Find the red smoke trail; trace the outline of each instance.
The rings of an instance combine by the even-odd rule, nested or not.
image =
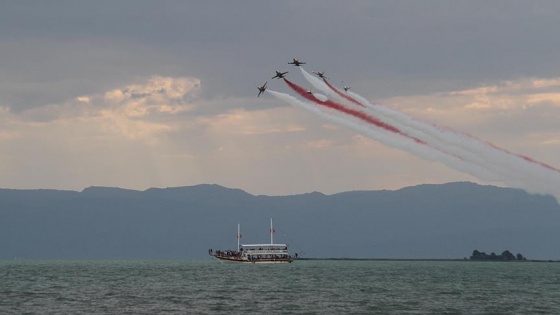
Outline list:
[[[372,117],[362,112],[348,108],[338,103],[334,102],[330,100],[324,101],[319,100],[311,93],[310,93],[303,88],[290,81],[285,78],[283,78],[287,85],[291,88],[297,93],[301,96],[310,101],[345,113],[353,116],[373,124],[378,127],[382,128],[386,130],[409,138],[420,144],[426,145],[427,143],[417,138],[408,135],[402,132],[397,128],[385,123],[374,117]]]
[[[536,160],[527,156],[519,154],[513,153],[509,151],[499,147],[487,141],[483,141],[469,134],[465,133],[461,133],[451,129],[432,125],[432,126],[445,132],[451,132],[452,134],[456,134],[463,135],[475,141],[485,144],[494,149],[500,151],[509,155],[514,156],[533,164],[541,166],[545,168],[556,172],[560,172],[560,170],[550,165]],[[324,77],[323,81],[327,86],[331,90],[341,97],[347,100],[360,106],[368,108],[368,106],[362,102],[359,101],[349,95],[343,93],[335,87],[328,82]]]
[[[558,169],[547,164],[542,162],[540,162],[529,157],[522,155],[517,155],[519,156],[525,160],[530,162],[538,164],[542,166],[551,170],[553,170],[557,172],[560,172],[560,169]]]
[[[521,188],[531,193],[550,194],[554,195],[560,204],[560,169],[538,161],[526,156],[510,152],[487,141],[481,140],[469,134],[456,131],[452,129],[417,120],[410,116],[384,106],[373,105],[366,99],[361,96],[351,92],[344,93],[365,107],[364,109],[352,106],[356,103],[343,96],[325,80],[321,80],[310,75],[301,68],[302,74],[314,87],[335,98],[328,102],[323,99],[306,92],[300,87],[285,81],[290,87],[312,105],[316,104],[328,107],[349,115],[375,127],[382,127],[379,123],[389,126],[393,135],[404,135],[407,140],[413,140],[427,148],[431,148],[450,157],[455,158],[466,163],[462,164],[453,159],[448,159],[443,156],[434,157],[447,165],[460,171],[468,173],[482,180],[489,180],[495,182],[502,182],[510,187]],[[407,145],[397,147],[416,154],[416,150],[421,148]],[[373,128],[367,134],[378,141],[377,136],[382,136]],[[352,123],[344,123],[344,118],[340,116],[341,123],[361,132]],[[315,113],[327,114],[316,108]],[[382,143],[392,145],[384,139]],[[378,123],[370,121],[376,118]],[[292,103],[296,100],[285,100]],[[399,143],[396,137],[394,143]]]
[[[489,142],[486,142],[488,145],[495,149],[506,153],[510,155],[516,156],[528,162],[539,165],[550,170],[552,170],[556,172],[560,172],[560,169],[558,169],[545,163],[536,160],[527,156],[510,152],[493,144]]]
[[[324,78],[323,79],[324,83],[333,91],[341,97],[360,106],[365,107],[365,105],[356,100],[350,96],[346,94],[343,93],[333,86]]]

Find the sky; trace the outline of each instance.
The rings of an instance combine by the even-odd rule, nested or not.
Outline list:
[[[411,185],[468,181],[501,186],[500,182],[486,182],[434,160],[425,159],[373,139],[264,94],[257,99],[257,86],[268,80],[270,90],[291,93],[281,80],[270,80],[276,70],[289,71],[288,78],[306,87],[306,82],[295,67],[287,64],[293,57],[306,61],[307,71],[325,71],[334,85],[350,85],[355,93],[427,122],[456,130],[558,168],[560,164],[560,3],[556,1],[125,1],[7,1],[0,6],[0,188],[81,190],[94,185],[143,190],[152,187],[170,187],[213,184],[242,189],[252,194],[285,195],[317,191],[328,194],[352,190],[397,189]]]

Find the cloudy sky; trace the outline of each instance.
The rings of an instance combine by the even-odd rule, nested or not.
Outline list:
[[[6,1],[0,8],[0,188],[40,188],[81,190],[90,186],[110,186],[142,190],[152,187],[169,187],[213,183],[258,194],[279,195],[318,191],[329,194],[349,190],[395,189],[415,184],[460,181],[487,182],[374,140],[266,95],[256,98],[257,86],[268,80],[271,90],[290,92],[280,80],[269,81],[275,70],[290,71],[290,79],[305,86],[305,80],[288,62],[294,57],[307,61],[307,71],[324,70],[335,85],[351,85],[354,92],[425,121],[464,132],[514,152],[560,168],[560,2],[552,1],[198,1]]]

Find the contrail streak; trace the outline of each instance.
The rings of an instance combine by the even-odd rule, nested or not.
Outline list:
[[[298,94],[309,101],[338,111],[344,114],[363,121],[412,140],[417,144],[428,146],[438,152],[438,159],[449,166],[484,180],[503,183],[512,187],[525,189],[530,192],[545,193],[560,196],[560,170],[556,168],[523,155],[512,153],[489,142],[485,142],[467,134],[456,131],[419,120],[386,106],[371,103],[361,96],[352,92],[344,93],[332,85],[325,79],[321,80],[311,75],[300,66],[302,76],[317,89],[326,94],[328,100],[318,99],[294,83],[285,79],[286,83]]]
[[[365,105],[364,105],[358,101],[347,94],[342,93],[342,92],[333,86],[324,78],[323,80],[326,85],[340,97],[355,104],[360,106],[365,107]]]
[[[322,111],[316,106],[319,102],[312,97],[300,87],[292,83],[296,89],[297,87],[309,102],[303,102],[288,94],[267,90],[271,94],[281,100],[316,114],[330,121],[350,128],[384,144],[416,155],[427,160],[439,160],[449,167],[474,176],[480,178],[487,180],[492,180],[489,173],[477,166],[464,161],[455,156],[450,156],[441,151],[422,144],[407,136],[382,127],[378,126],[370,121],[364,120],[360,117],[343,117]]]
[[[413,137],[408,136],[396,128],[383,122],[376,118],[368,115],[364,113],[344,106],[338,103],[329,100],[323,101],[316,98],[313,94],[308,92],[303,88],[284,78],[284,81],[296,92],[301,96],[310,101],[345,113],[361,119],[365,121],[373,124],[378,127],[385,129],[391,132],[406,136],[419,143],[425,144],[423,141]]]
[[[355,93],[349,92],[349,98],[342,97],[344,94],[329,83],[326,79],[320,80],[311,75],[301,68],[302,75],[314,86],[324,92],[329,96],[346,103],[350,100],[354,105],[357,101],[362,107],[368,108],[364,111],[371,113],[376,117],[432,145],[436,146],[440,149],[458,155],[473,162],[482,165],[485,163],[479,153],[485,149],[480,146],[488,146],[512,156],[516,156],[524,160],[558,172],[559,170],[549,165],[534,160],[528,157],[511,153],[490,143],[481,141],[469,135],[461,133],[445,128],[440,127],[427,123],[419,121],[407,115],[382,105],[373,105],[364,98]],[[502,167],[501,162],[491,168],[494,171],[501,169],[502,173],[511,173],[511,169]],[[467,147],[461,145],[459,140],[467,141]],[[520,174],[522,180],[527,176],[523,174]]]
[[[446,128],[442,128],[428,123],[422,122],[385,106],[371,104],[365,100],[364,104],[367,112],[372,111],[382,115],[389,116],[398,121],[403,122],[424,133],[424,136],[416,135],[429,144],[451,152],[493,171],[502,174],[502,182],[531,191],[535,187],[546,187],[536,189],[540,192],[544,191],[548,193],[555,190],[560,183],[560,171],[549,165],[535,160],[526,156],[512,153],[489,142],[482,141],[472,136]],[[530,183],[530,188],[526,185],[520,187],[520,183]]]
[[[372,105],[364,98],[354,93],[350,93],[351,102],[349,103],[347,98],[340,97],[343,93],[330,84],[326,79],[321,80],[309,74],[302,67],[300,69],[303,75],[314,87],[325,93],[330,97],[347,105],[376,117],[382,121],[389,124],[410,135],[421,140],[442,151],[454,156],[461,156],[461,158],[469,161],[478,165],[482,168],[486,168],[488,173],[496,173],[496,169],[486,167],[479,159],[478,155],[474,152],[467,150],[462,150],[449,145],[449,142],[445,143],[440,137],[441,135],[433,130],[438,127],[418,121],[407,115],[382,105]],[[504,172],[509,172],[509,170],[504,170]],[[495,178],[502,178],[500,176]]]

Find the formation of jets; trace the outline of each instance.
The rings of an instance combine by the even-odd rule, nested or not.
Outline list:
[[[288,71],[282,72],[278,71],[274,71],[277,73],[270,79],[275,79],[275,78],[279,79],[284,78]],[[294,58],[293,58],[291,63],[290,61],[288,64],[296,66],[300,66],[307,63]],[[259,91],[257,97],[258,97],[263,93],[264,93],[267,88],[267,82],[266,82],[261,86],[257,86],[257,87]],[[313,73],[320,77],[320,78],[327,79],[327,78],[324,73],[324,71],[316,71],[318,72],[313,71]],[[347,86],[343,86],[344,91],[347,92],[351,87]],[[310,91],[308,91],[308,93],[313,93]]]

